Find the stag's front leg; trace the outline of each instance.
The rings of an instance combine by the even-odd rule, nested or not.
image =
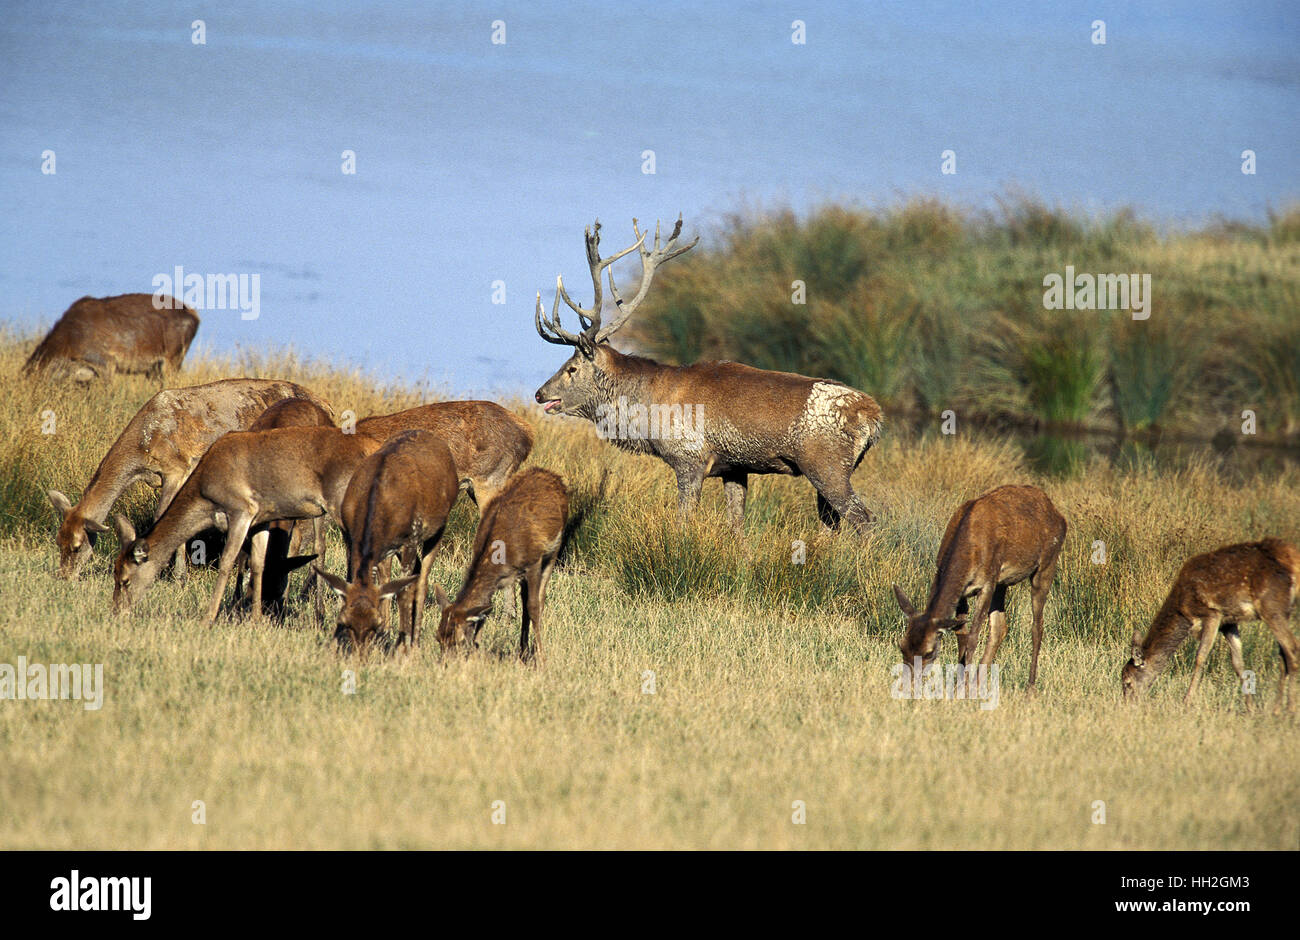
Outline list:
[[[678,489],[679,517],[683,521],[689,518],[695,511],[699,504],[705,474],[703,466],[675,467]]]
[[[205,615],[205,622],[210,626],[214,625],[219,611],[222,598],[236,560],[242,548],[253,518],[253,513],[244,511],[230,513],[227,531],[227,540],[220,559],[218,579]]]
[[[1194,670],[1190,685],[1184,699],[1185,704],[1191,702],[1198,688],[1202,674],[1210,652],[1219,632],[1220,615],[1212,614],[1201,618],[1201,634],[1196,656]]]

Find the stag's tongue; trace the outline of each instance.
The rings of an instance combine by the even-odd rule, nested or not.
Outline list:
[[[546,413],[551,413],[552,411],[560,406],[560,399],[552,399],[544,403],[543,408]]]

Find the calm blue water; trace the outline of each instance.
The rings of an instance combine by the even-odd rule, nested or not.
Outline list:
[[[828,199],[877,204],[920,193],[981,207],[1013,186],[1083,210],[1128,205],[1161,222],[1199,222],[1215,214],[1254,220],[1300,196],[1300,31],[1290,3],[1193,4],[1063,3],[1048,11],[1017,2],[824,4],[593,3],[383,4],[367,10],[354,3],[6,3],[0,23],[0,198],[5,236],[0,271],[8,321],[50,323],[75,297],[150,290],[153,276],[182,264],[188,272],[261,274],[261,316],[248,322],[232,311],[207,311],[195,348],[220,352],[277,345],[396,378],[433,381],[463,394],[534,389],[565,356],[536,337],[531,322],[534,291],[549,297],[556,273],[589,298],[580,232],[598,214],[609,251],[631,242],[630,221],[685,213],[689,232],[709,230],[722,214],[747,205],[807,207]],[[957,176],[940,176],[940,152],[951,147],[959,155]],[[1248,147],[1258,153],[1258,175],[1242,175],[1239,154]],[[190,21],[205,18],[207,45],[191,44]],[[1107,45],[1091,44],[1090,23],[1106,20]],[[41,175],[41,152],[56,151],[57,174]],[[794,18],[806,21],[807,45],[790,42]],[[357,174],[340,172],[343,150],[356,151]],[[506,21],[506,45],[490,43],[495,19]],[[656,151],[656,175],[640,172],[645,149]],[[496,280],[506,282],[506,304],[491,303]]]

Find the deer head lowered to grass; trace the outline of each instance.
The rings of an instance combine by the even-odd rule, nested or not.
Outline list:
[[[1131,658],[1122,669],[1121,680],[1124,698],[1131,700],[1144,695],[1155,678],[1167,667],[1170,658],[1196,628],[1200,631],[1193,675],[1184,701],[1190,702],[1196,693],[1206,661],[1219,633],[1227,640],[1234,670],[1243,681],[1245,672],[1239,623],[1263,619],[1277,640],[1281,659],[1278,701],[1274,711],[1294,707],[1294,699],[1289,699],[1289,679],[1300,667],[1300,644],[1287,623],[1295,608],[1300,574],[1300,549],[1278,538],[1266,538],[1258,542],[1231,545],[1193,557],[1184,564],[1145,638],[1135,629],[1132,639]]]
[[[710,361],[675,367],[616,351],[608,342],[646,297],[657,268],[692,248],[698,240],[678,246],[682,225],[680,216],[665,243],[657,225],[652,248],[633,219],[635,243],[605,260],[599,256],[599,221],[586,231],[586,253],[595,296],[591,308],[582,308],[571,299],[558,277],[554,306],[548,318],[538,293],[535,316],[536,331],[546,342],[573,347],[574,353],[534,395],[547,414],[578,417],[596,423],[600,435],[624,450],[657,456],[674,469],[680,513],[686,517],[697,506],[705,478],[722,477],[730,524],[741,530],[749,474],[784,474],[807,477],[817,491],[817,510],[824,527],[835,529],[845,520],[861,535],[873,519],[852,488],[851,475],[880,434],[882,411],[871,397],[836,381],[760,369],[729,361]],[[636,250],[640,253],[642,273],[636,293],[625,301],[614,279],[612,263]],[[559,316],[561,300],[577,315],[584,328],[576,334],[562,328]],[[607,279],[616,314],[610,323],[603,320],[603,279]]]
[[[959,638],[959,663],[968,667],[978,647],[983,618],[989,618],[989,635],[981,665],[991,666],[1008,629],[1005,612],[1007,587],[1029,579],[1033,615],[1032,650],[1028,687],[1034,690],[1043,625],[1043,611],[1068,525],[1044,492],[1034,486],[1002,486],[960,506],[948,523],[936,560],[937,566],[926,610],[918,612],[898,585],[893,586],[896,599],[908,622],[898,646],[909,669],[919,657],[923,669],[936,657],[942,637],[950,631]],[[975,596],[974,611],[968,616],[968,600]]]

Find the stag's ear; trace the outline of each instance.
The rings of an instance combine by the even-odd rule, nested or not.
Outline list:
[[[116,531],[119,542],[123,547],[127,546],[136,541],[137,537],[135,529],[128,519],[123,514],[115,514],[113,518],[113,526]]]
[[[434,593],[436,602],[440,610],[444,610],[451,605],[447,596],[440,585],[435,583],[434,588]]]
[[[418,575],[415,575],[391,581],[384,585],[380,590],[378,595],[380,600],[384,600],[393,597],[418,580]]]
[[[944,621],[945,626],[955,634],[953,635],[965,636],[969,634],[970,626],[968,619],[968,615],[963,614],[954,618]]]
[[[313,565],[313,569],[326,583],[333,591],[341,597],[345,597],[347,592],[347,583],[344,579],[325,571],[318,565]]]
[[[100,523],[93,520],[86,520],[84,523],[84,528],[91,533],[100,534],[106,534],[110,532],[110,528]]]
[[[1135,666],[1142,667],[1144,662],[1142,643],[1142,638],[1140,632],[1135,629],[1131,639],[1131,657]]]
[[[131,555],[137,564],[143,564],[149,559],[149,546],[147,540],[141,539],[135,541],[131,546]]]
[[[902,590],[900,586],[894,583],[893,588],[894,595],[899,606],[903,613],[910,619],[916,615],[916,610]]]
[[[68,497],[59,491],[53,490],[49,490],[48,495],[52,504],[61,517],[66,516],[68,512],[73,508]]]

